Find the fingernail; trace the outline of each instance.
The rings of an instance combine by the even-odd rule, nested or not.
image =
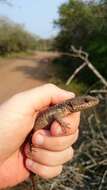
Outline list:
[[[34,162],[32,160],[28,159],[26,159],[26,167],[30,169],[32,166]]]
[[[37,134],[35,140],[35,144],[38,145],[42,145],[44,143],[44,139],[43,135],[39,134]]]
[[[68,91],[67,90],[67,94],[73,96],[71,97],[75,97],[75,93]]]
[[[63,90],[65,93],[66,94],[72,96],[70,97],[75,97],[75,93],[69,91]]]
[[[59,127],[57,127],[56,131],[57,135],[62,135],[63,133],[62,129],[59,125]]]

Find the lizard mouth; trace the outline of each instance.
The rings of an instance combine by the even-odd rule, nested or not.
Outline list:
[[[99,99],[97,97],[87,96],[82,96],[81,98],[79,97],[74,98],[72,106],[73,110],[74,111],[78,111],[85,110],[92,107],[97,105],[99,103]]]
[[[84,100],[88,107],[88,104],[90,106],[94,106],[98,104],[99,103],[99,99],[96,97],[88,96],[84,98]]]

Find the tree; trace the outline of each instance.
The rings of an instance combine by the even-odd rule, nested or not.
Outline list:
[[[61,30],[55,40],[55,44],[57,49],[61,51],[70,51],[70,48],[72,44],[77,48],[81,46],[89,53],[91,60],[102,73],[107,76],[106,64],[107,60],[106,58],[107,46],[107,0],[95,1],[94,0],[87,3],[86,1],[78,0],[69,0],[68,2],[61,5],[59,9],[59,19],[55,21],[55,25]]]
[[[29,50],[35,49],[37,44],[37,39],[36,35],[31,34],[27,31],[25,29],[22,25],[14,23],[14,22],[9,19],[5,17],[1,17],[0,20],[0,53],[1,55],[6,54],[13,52],[17,52]]]

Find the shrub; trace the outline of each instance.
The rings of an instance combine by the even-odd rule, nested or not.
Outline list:
[[[32,50],[36,48],[37,38],[37,37],[31,34],[24,29],[24,27],[18,24],[16,24],[8,19],[6,18],[1,18],[0,21],[0,53],[1,55],[13,52],[18,52],[23,51]]]

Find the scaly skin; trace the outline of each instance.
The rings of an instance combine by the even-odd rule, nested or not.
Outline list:
[[[34,127],[33,130],[36,131],[39,129],[40,129],[50,126],[53,121],[55,120],[60,124],[61,124],[62,127],[67,127],[66,124],[62,123],[61,120],[64,117],[71,114],[71,113],[85,110],[94,106],[98,104],[99,103],[99,99],[95,97],[89,96],[78,96],[80,97],[76,97],[72,99],[69,99],[59,104],[54,105],[43,111],[39,113],[36,120],[35,121]]]

